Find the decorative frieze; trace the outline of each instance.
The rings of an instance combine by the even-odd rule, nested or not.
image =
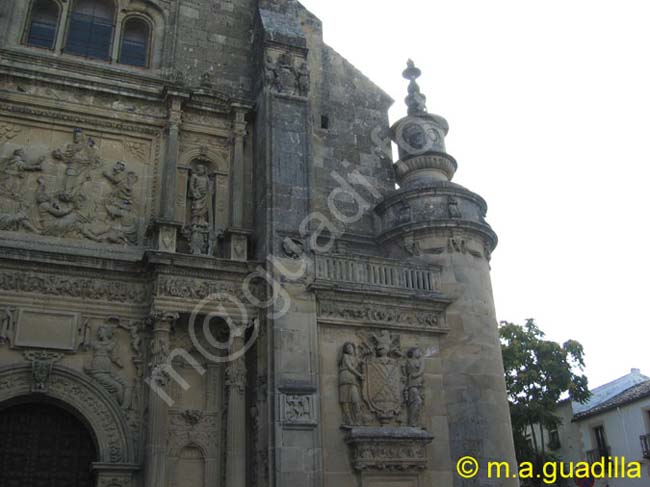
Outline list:
[[[146,284],[111,280],[104,278],[92,278],[64,276],[56,274],[39,273],[35,272],[2,270],[0,274],[0,290],[11,292],[22,292],[83,299],[117,302],[122,303],[127,302],[139,304],[146,304],[150,302],[151,294],[149,288]]]
[[[157,285],[157,290],[156,295],[162,297],[180,298],[201,300],[218,293],[227,293],[244,299],[244,293],[242,289],[242,285],[235,282],[230,282],[166,275],[159,275]]]
[[[433,440],[433,436],[424,430],[412,428],[383,428],[355,427],[348,430],[345,441],[349,445],[352,465],[355,470],[360,471],[370,470],[404,472],[424,470],[427,465],[426,445]]]
[[[411,328],[427,330],[433,332],[447,332],[443,309],[419,311],[417,305],[410,308],[405,306],[381,304],[373,302],[357,304],[345,301],[339,301],[329,298],[320,301],[319,312],[319,320],[324,321],[356,322],[360,325],[370,325],[381,326],[390,325],[404,329]]]

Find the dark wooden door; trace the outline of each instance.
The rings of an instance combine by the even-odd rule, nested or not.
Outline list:
[[[0,487],[92,487],[91,464],[97,460],[96,449],[93,439],[84,424],[73,415],[58,407],[47,404],[30,404],[14,405],[0,411]]]

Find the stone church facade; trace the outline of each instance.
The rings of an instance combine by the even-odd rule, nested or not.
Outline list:
[[[393,100],[323,42],[321,22],[294,0],[26,0],[0,2],[0,482],[1,486],[196,487],[394,487],[516,485],[514,480],[463,479],[454,472],[457,459],[467,455],[486,460],[513,461],[513,448],[489,273],[490,255],[498,240],[486,221],[486,201],[452,181],[458,163],[445,151],[446,120],[429,112],[416,81],[421,72],[410,62],[403,76],[408,80],[407,116],[390,127],[387,112]],[[397,144],[400,158],[393,162],[391,143]]]

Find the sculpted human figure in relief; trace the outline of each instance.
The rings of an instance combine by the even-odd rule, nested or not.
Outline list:
[[[93,140],[83,135],[82,129],[75,129],[73,135],[73,143],[68,145],[63,149],[58,149],[52,152],[52,157],[56,160],[63,162],[66,166],[63,191],[59,195],[60,200],[66,202],[72,202],[77,198],[83,184],[90,179],[90,172],[102,165],[97,149]]]
[[[198,164],[192,169],[189,182],[188,197],[191,203],[189,234],[190,245],[192,254],[197,255],[205,255],[209,253],[210,245],[210,237],[213,233],[213,215],[212,204],[213,186],[206,166],[202,164]]]
[[[125,409],[129,409],[131,403],[130,398],[131,394],[131,390],[123,379],[116,374],[113,368],[114,365],[120,368],[124,367],[123,366],[117,355],[117,341],[113,333],[113,327],[108,324],[103,324],[98,328],[96,339],[92,340],[86,347],[93,351],[93,356],[89,366],[85,368],[86,373],[95,379],[115,397],[120,405]]]
[[[355,345],[349,342],[344,344],[342,351],[342,355],[339,366],[339,401],[341,405],[343,416],[343,423],[346,425],[354,425],[359,424],[361,412],[361,402],[360,383],[363,377],[360,371],[360,365],[357,357]]]
[[[421,415],[424,401],[422,395],[422,389],[424,384],[422,360],[421,359],[421,352],[418,347],[414,347],[408,350],[405,368],[407,380],[406,394],[407,410],[407,422],[408,426],[415,427],[421,426]]]

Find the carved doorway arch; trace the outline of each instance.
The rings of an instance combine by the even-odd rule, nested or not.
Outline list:
[[[133,440],[124,413],[111,395],[104,389],[80,373],[66,367],[54,365],[45,388],[39,389],[38,395],[46,399],[53,400],[81,418],[88,426],[96,440],[98,457],[98,462],[104,465],[133,465],[136,461]],[[0,368],[0,405],[33,395],[34,385],[32,366],[27,364]]]
[[[0,479],[0,485],[7,487],[91,487],[93,482],[91,468],[92,464],[98,459],[95,441],[89,428],[77,417],[53,401],[44,400],[36,396],[29,396],[18,402],[11,402],[5,407],[0,406]]]

